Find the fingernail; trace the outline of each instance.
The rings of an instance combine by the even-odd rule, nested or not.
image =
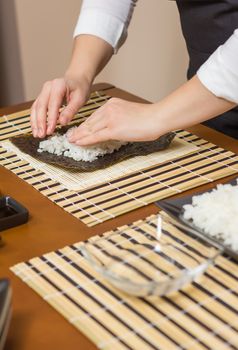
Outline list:
[[[34,137],[37,137],[37,129],[35,128],[33,128],[32,131]]]
[[[61,116],[60,119],[60,124],[62,125],[66,125],[68,121],[67,118]]]
[[[74,132],[74,130],[70,129],[67,131],[67,136],[71,136]]]
[[[38,137],[44,137],[45,135],[43,128],[40,128],[39,131],[38,135],[40,136]]]
[[[69,140],[73,142],[74,142],[78,139],[77,134],[75,131],[75,130],[71,132],[69,136]]]

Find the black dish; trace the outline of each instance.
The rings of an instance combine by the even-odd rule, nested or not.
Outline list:
[[[7,335],[10,323],[11,313],[11,290],[9,282],[7,279],[4,279],[0,280],[0,350],[2,350],[4,347],[5,342]]]
[[[12,198],[7,196],[3,196],[5,197],[0,197],[0,231],[1,231],[26,223],[28,220],[29,215],[28,210],[19,203]]]
[[[212,191],[212,189],[208,191],[202,191],[195,193],[192,195],[184,196],[180,198],[170,199],[166,200],[162,200],[155,203],[157,205],[170,216],[176,220],[180,224],[184,227],[184,231],[186,231],[191,235],[195,236],[195,232],[196,230],[199,236],[204,236],[204,239],[210,242],[211,244],[214,243],[214,245],[222,247],[224,252],[225,253],[230,256],[235,260],[238,261],[238,252],[233,250],[228,246],[224,244],[222,240],[219,240],[209,236],[191,222],[183,218],[183,206],[187,204],[192,204],[192,197],[199,195],[203,193]],[[236,178],[226,183],[233,185],[236,185]],[[193,229],[193,232],[190,230]]]

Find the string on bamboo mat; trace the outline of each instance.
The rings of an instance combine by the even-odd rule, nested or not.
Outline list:
[[[58,181],[41,167],[33,166],[29,161],[22,159],[19,155],[4,148],[4,142],[0,142],[0,164],[31,185],[50,200],[75,217],[79,219],[89,227],[100,223],[153,202],[221,178],[237,173],[238,169],[238,158],[236,154],[217,146],[190,133],[179,129],[176,133],[176,139],[183,144],[185,154],[176,155],[172,154],[171,158],[161,163],[147,156],[143,157],[149,161],[150,165],[143,160],[141,169],[134,171],[115,172],[113,178],[109,170],[103,173],[109,174],[109,178],[101,177],[93,178],[93,183],[84,183],[84,187],[79,190],[68,189],[58,177]],[[24,133],[30,132],[29,111],[24,111],[0,118],[0,141],[8,140],[8,138]],[[98,92],[92,94],[88,102],[79,112],[72,123],[83,121],[110,97]]]
[[[216,259],[215,265],[209,268],[206,273],[190,285],[169,296],[159,297],[132,297],[122,292],[107,282],[100,274],[96,272],[83,256],[81,250],[85,242],[80,242],[16,265],[10,269],[67,319],[72,324],[92,340],[100,349],[156,349],[160,350],[187,349],[201,350],[206,349],[238,349],[238,283],[238,265],[231,260],[221,256]],[[157,216],[153,215],[147,218],[103,234],[104,244],[100,247],[105,255],[113,249],[119,253],[122,242],[126,240],[132,244],[143,236],[150,235],[156,235]],[[198,259],[206,255],[206,247],[171,225],[166,234],[168,241],[178,242],[183,247],[190,247],[190,254]],[[140,263],[140,268],[143,273],[148,270],[148,263],[145,256],[138,256],[136,261],[131,262],[131,266]],[[178,266],[185,267],[188,256],[184,256],[184,261],[175,261]],[[97,236],[89,240],[93,244],[101,237]],[[114,242],[110,239],[112,234],[117,234]],[[166,267],[166,256],[164,264]]]

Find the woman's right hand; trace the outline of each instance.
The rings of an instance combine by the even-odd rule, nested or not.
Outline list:
[[[30,119],[32,131],[34,137],[44,138],[47,135],[51,135],[54,131],[58,121],[62,126],[68,124],[81,107],[86,103],[90,93],[91,83],[86,77],[75,78],[71,78],[67,77],[52,80],[45,83],[39,95],[32,106]],[[66,107],[60,111],[63,101],[67,103]]]

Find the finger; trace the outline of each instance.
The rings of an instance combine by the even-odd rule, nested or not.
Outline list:
[[[107,124],[106,119],[100,119],[99,121],[94,124],[84,124],[80,125],[77,129],[72,130],[72,131],[68,136],[69,141],[73,143],[79,140],[80,139],[90,135],[99,131],[107,127]]]
[[[47,125],[47,135],[48,135],[52,134],[55,129],[57,121],[59,117],[59,111],[64,97],[66,93],[66,89],[64,81],[58,79],[53,82],[52,87],[51,94],[49,100],[48,112]]]
[[[80,127],[69,129],[67,132],[67,138],[70,143],[74,143],[81,138],[91,135],[91,133],[90,129],[86,126],[78,126]]]
[[[112,139],[108,128],[105,128],[93,134],[86,136],[85,137],[80,139],[77,141],[76,142],[77,145],[84,146],[95,144],[102,142],[108,141]]]
[[[103,105],[94,112],[86,119],[84,123],[89,125],[90,123],[90,125],[94,124],[99,121],[99,120],[105,116],[105,106],[107,105]]]
[[[71,121],[74,116],[82,106],[84,102],[81,95],[78,91],[75,91],[70,94],[69,101],[68,105],[64,108],[64,110],[60,113],[59,120],[62,125],[65,125]]]
[[[101,107],[89,117],[79,126],[77,131],[84,132],[92,131],[94,132],[106,127],[106,120],[102,107]],[[77,138],[77,132],[75,131],[69,136],[72,136],[72,141],[75,141],[75,138]]]
[[[36,102],[35,113],[36,111],[36,120],[37,136],[41,138],[45,137],[46,135],[46,130],[47,112],[51,89],[51,82],[46,82],[48,83],[45,83],[41,93],[38,98]]]
[[[37,129],[36,112],[36,100],[31,107],[30,122],[33,136],[36,137],[37,137]]]

